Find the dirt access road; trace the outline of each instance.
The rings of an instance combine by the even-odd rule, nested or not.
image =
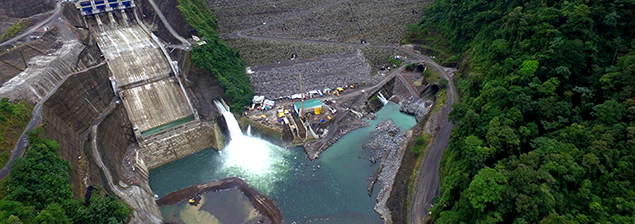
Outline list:
[[[447,92],[447,100],[446,105],[441,112],[442,117],[440,127],[430,145],[428,154],[424,161],[417,169],[417,176],[411,202],[409,206],[408,217],[411,223],[418,224],[423,223],[424,219],[428,214],[428,209],[433,203],[434,196],[438,195],[440,183],[439,170],[441,156],[448,145],[451,131],[456,126],[448,121],[448,115],[452,110],[451,105],[457,100],[455,88],[451,77],[446,70],[435,62],[429,57],[418,53],[393,46],[362,44],[309,40],[255,36],[251,36],[244,34],[250,31],[270,25],[274,24],[312,12],[348,1],[342,0],[336,2],[324,5],[273,21],[233,33],[221,36],[224,38],[243,38],[287,42],[294,42],[343,46],[364,47],[386,49],[393,49],[413,58],[421,60],[430,65],[444,78],[449,81]],[[404,78],[400,73],[388,75],[385,80],[389,80],[396,76],[404,82]],[[416,92],[408,88],[411,93]]]
[[[0,47],[6,45],[7,45],[20,39],[26,36],[31,33],[35,32],[35,31],[55,18],[59,18],[59,16],[63,8],[62,6],[62,2],[58,1],[52,15],[50,16],[44,20],[31,27],[27,30],[21,34],[8,40],[4,42],[0,43]]]
[[[439,173],[440,162],[443,152],[448,146],[450,134],[455,125],[448,121],[448,115],[452,110],[451,105],[457,101],[455,88],[451,78],[442,67],[432,61],[429,57],[425,57],[424,61],[428,64],[432,65],[443,78],[450,81],[447,87],[447,98],[446,105],[441,112],[442,117],[440,127],[429,147],[427,156],[424,162],[418,167],[416,181],[414,185],[413,193],[411,203],[408,207],[408,219],[410,223],[417,224],[424,223],[424,219],[428,214],[428,209],[432,206],[434,197],[439,195],[440,180]]]

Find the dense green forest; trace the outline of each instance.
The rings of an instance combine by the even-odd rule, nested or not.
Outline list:
[[[69,173],[71,168],[68,162],[62,159],[57,153],[59,146],[55,141],[38,137],[38,133],[43,129],[37,129],[28,135],[29,147],[26,152],[24,158],[18,158],[12,164],[12,169],[8,178],[0,183],[0,223],[123,223],[127,223],[131,210],[123,201],[115,197],[105,196],[101,191],[93,191],[88,202],[84,202],[73,199],[70,188]]]
[[[30,120],[31,116],[32,107],[24,102],[15,103],[11,103],[8,98],[3,98],[0,102],[0,167],[4,167],[10,158],[11,152],[14,148],[17,141]]]
[[[225,90],[225,94],[232,102],[232,111],[237,112],[242,112],[245,106],[250,105],[252,99],[255,94],[251,85],[248,77],[245,72],[245,63],[240,57],[238,52],[235,52],[230,48],[221,40],[216,32],[217,22],[211,11],[203,0],[178,0],[179,4],[179,8],[185,19],[199,34],[203,36],[207,44],[200,46],[194,47],[192,55],[192,60],[197,66],[208,70],[219,80],[220,84]]]
[[[457,84],[462,93],[461,103],[455,104],[449,119],[457,124],[441,162],[442,181],[441,195],[431,210],[433,219],[438,223],[635,223],[635,0],[601,1],[572,1],[534,0],[528,1],[478,0],[474,1],[438,0],[422,11],[424,16],[416,26],[412,26],[409,37],[421,37],[427,34],[442,36],[449,43],[449,47],[460,56],[459,69],[462,73]]]

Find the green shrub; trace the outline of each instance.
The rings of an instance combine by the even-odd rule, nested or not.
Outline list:
[[[438,84],[441,88],[442,88],[448,85],[449,81],[444,78],[441,78],[441,79]]]
[[[415,63],[408,63],[410,64],[406,65],[405,69],[409,71],[412,71],[416,68],[417,64]]]
[[[398,59],[392,58],[390,58],[389,61],[390,66],[394,66],[398,67],[402,65],[403,63],[403,61]]]

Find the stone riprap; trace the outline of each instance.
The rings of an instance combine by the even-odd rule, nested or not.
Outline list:
[[[386,206],[386,203],[390,194],[397,173],[401,164],[401,161],[406,150],[405,143],[408,138],[408,134],[410,131],[405,134],[401,134],[399,129],[391,119],[377,124],[375,130],[371,133],[374,137],[371,141],[365,144],[364,147],[373,151],[375,158],[382,158],[379,170],[378,169],[377,180],[380,191],[377,197],[377,203],[374,208],[376,212],[380,214],[385,223],[390,223],[392,219],[390,211]]]
[[[433,103],[431,100],[425,99],[415,99],[414,97],[410,97],[406,99],[405,99],[401,102],[400,111],[404,113],[413,115],[416,117],[417,121],[422,121],[425,117],[425,116],[430,110]]]
[[[299,78],[299,74],[302,74],[303,89],[306,93],[311,90],[322,90],[328,88],[332,89],[347,85],[372,85],[379,81],[377,76],[370,76],[371,67],[360,51],[353,53],[331,55],[318,58],[290,61],[280,63],[258,66],[250,68],[253,73],[248,74],[252,85],[257,95],[263,95],[270,99],[288,96],[295,94],[300,93]]]

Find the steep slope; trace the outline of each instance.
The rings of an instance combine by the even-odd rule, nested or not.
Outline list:
[[[635,57],[635,31],[629,28],[635,26],[633,2],[484,1],[462,2],[451,0],[440,0],[427,8],[421,21],[412,31],[410,37],[419,37],[423,34],[438,33],[448,40],[452,48],[462,53],[458,88],[464,93],[462,103],[456,104],[450,118],[457,126],[441,162],[442,179],[441,197],[431,210],[436,223],[478,222],[497,223],[582,223],[593,222],[631,223],[635,214],[635,176],[633,172],[635,165],[635,93],[634,67]]]

